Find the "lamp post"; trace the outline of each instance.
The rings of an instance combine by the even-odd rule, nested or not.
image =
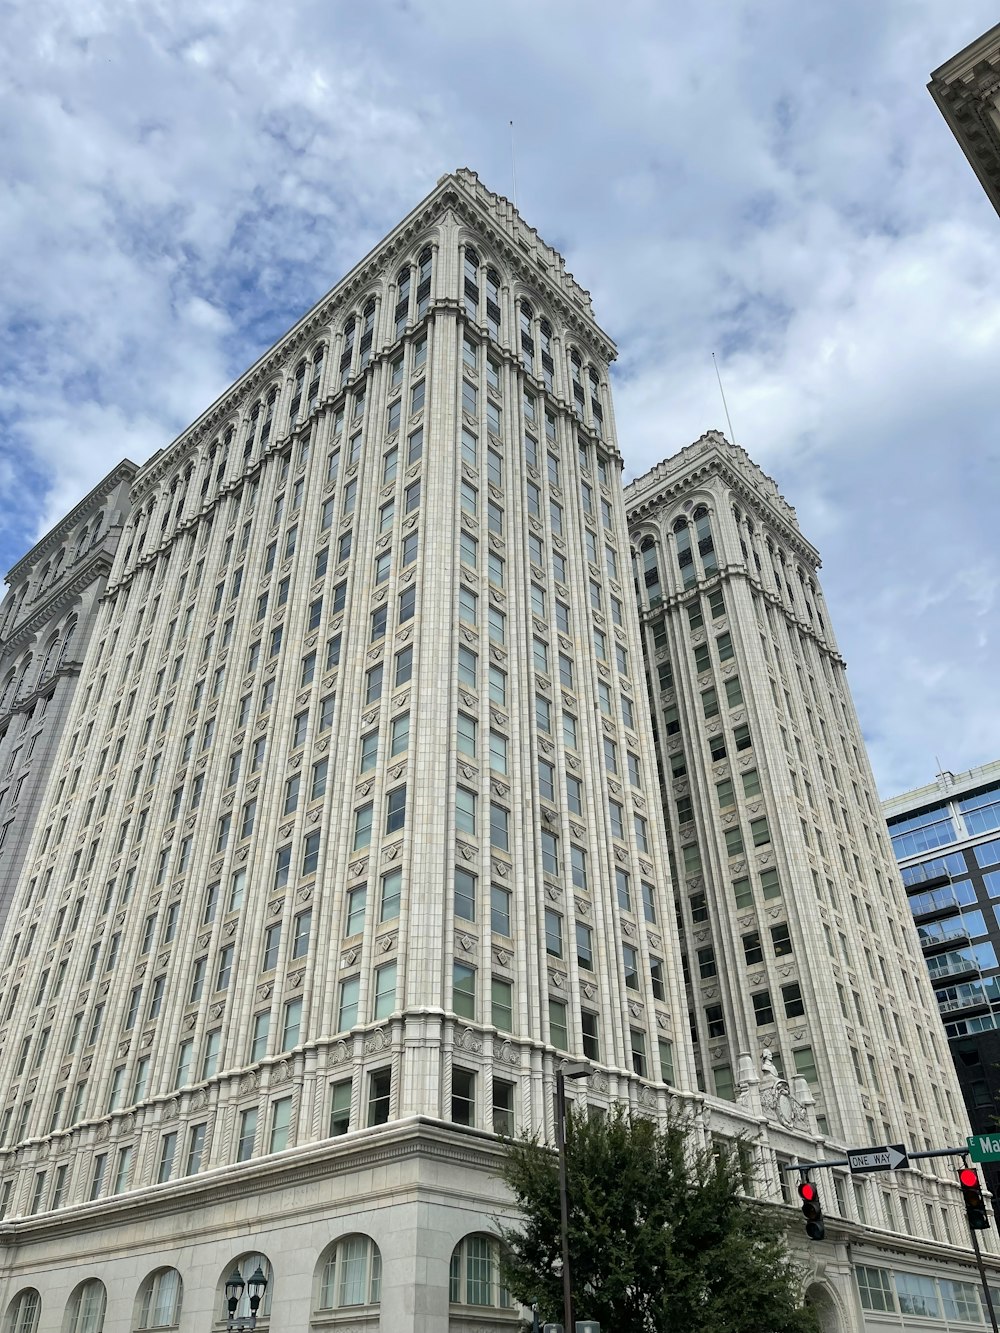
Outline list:
[[[573,1327],[572,1288],[569,1256],[567,1171],[565,1134],[566,1114],[565,1080],[587,1078],[591,1072],[590,1066],[583,1062],[566,1061],[556,1070],[555,1122],[559,1164],[560,1223],[564,1319],[564,1331],[572,1333]]]
[[[268,1285],[268,1280],[259,1262],[256,1269],[245,1284],[238,1267],[235,1267],[225,1286],[227,1309],[227,1326],[231,1333],[248,1333],[256,1328],[257,1314]],[[237,1317],[236,1312],[245,1287],[247,1291],[250,1310],[249,1316]]]

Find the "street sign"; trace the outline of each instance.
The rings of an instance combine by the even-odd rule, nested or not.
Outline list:
[[[1000,1162],[1000,1133],[991,1135],[976,1135],[968,1137],[967,1142],[970,1158],[977,1163]]]
[[[851,1150],[847,1152],[848,1165],[852,1173],[861,1173],[875,1171],[889,1171],[903,1169],[909,1166],[909,1159],[904,1145],[897,1144]]]

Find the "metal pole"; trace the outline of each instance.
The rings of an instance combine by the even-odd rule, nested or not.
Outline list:
[[[999,1333],[996,1313],[994,1308],[991,1294],[978,1240],[977,1232],[970,1227],[970,1232],[977,1265],[979,1272],[993,1333]]]
[[[568,1228],[568,1197],[565,1128],[566,1107],[565,1094],[565,1076],[559,1068],[556,1072],[556,1131],[559,1161],[560,1224],[561,1238],[563,1303],[564,1311],[564,1330],[568,1333],[574,1328],[573,1320]]]

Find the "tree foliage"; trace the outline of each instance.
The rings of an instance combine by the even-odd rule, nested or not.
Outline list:
[[[738,1150],[696,1151],[684,1126],[675,1123],[662,1130],[619,1109],[606,1118],[593,1120],[570,1113],[567,1120],[567,1172],[569,1191],[569,1247],[576,1319],[593,1319],[611,1333],[815,1333],[815,1318],[801,1302],[799,1275],[787,1252],[782,1222],[774,1211],[740,1196],[741,1172]],[[511,1141],[501,1173],[524,1215],[520,1225],[501,1228],[507,1252],[503,1264],[508,1286],[525,1303],[537,1302],[543,1321],[562,1322],[560,1219],[557,1156],[535,1140]]]

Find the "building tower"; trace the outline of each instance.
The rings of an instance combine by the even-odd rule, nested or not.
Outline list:
[[[960,773],[940,772],[936,781],[883,802],[883,808],[927,967],[974,1133],[995,1133],[1000,1093],[1000,784],[1000,761]],[[984,1168],[996,1205],[1000,1187],[1000,1168]]]
[[[91,688],[75,698],[0,967],[3,1103],[0,1203],[8,1214],[32,1214],[208,1174],[285,1149],[330,1154],[329,1135],[406,1123],[394,1141],[421,1139],[412,1117],[436,1117],[481,1130],[547,1127],[555,1062],[565,1053],[594,1062],[589,1099],[666,1107],[666,1082],[693,1085],[693,1063],[684,1023],[669,874],[662,835],[607,368],[614,351],[564,263],[510,207],[466,171],[446,178],[358,267],[133,481],[132,509],[85,665]],[[329,1260],[355,1256],[393,1329],[413,1327],[405,1262],[379,1276],[389,1220],[372,1203],[372,1221]],[[410,1217],[394,1208],[393,1228],[419,1227],[416,1203]],[[232,1245],[220,1240],[219,1275],[232,1266]]]
[[[765,1049],[777,1067],[809,1081],[820,1128],[841,1143],[896,1142],[927,1148],[951,1141],[963,1114],[937,1011],[882,824],[876,790],[817,576],[819,556],[799,531],[794,511],[744,451],[712,432],[626,487],[667,823],[678,891],[689,1008],[702,1088],[731,1098],[742,1056]]]
[[[54,527],[6,575],[9,592],[0,605],[0,928],[5,920],[24,861],[45,788],[80,677],[80,668],[98,618],[98,610],[128,506],[129,484],[137,468],[124,460]],[[27,955],[32,946],[25,940],[21,944]]]

